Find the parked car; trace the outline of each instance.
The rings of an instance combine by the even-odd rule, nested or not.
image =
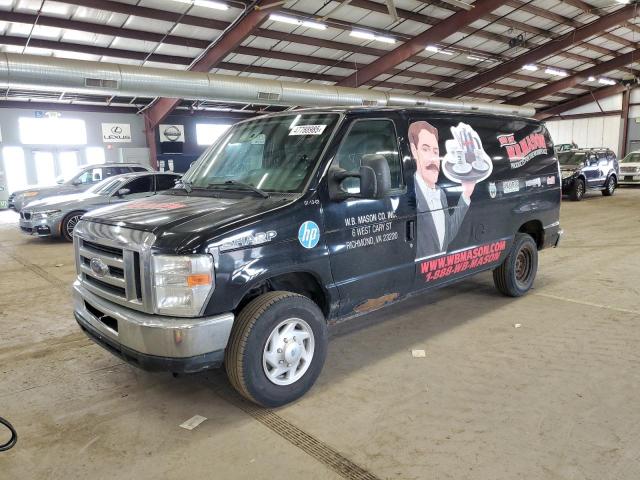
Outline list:
[[[40,236],[59,236],[71,242],[74,229],[82,215],[91,210],[103,206],[151,196],[174,187],[181,175],[170,173],[137,172],[118,175],[106,179],[94,185],[85,192],[54,196],[31,202],[20,211],[19,228],[26,234]]]
[[[640,184],[640,151],[628,153],[620,162],[620,177],[618,183],[621,184]]]
[[[97,164],[82,166],[69,175],[61,176],[56,179],[56,185],[43,187],[36,187],[18,191],[12,192],[8,200],[8,206],[18,212],[30,202],[51,196],[64,194],[77,193],[82,192],[99,182],[109,177],[131,172],[152,171],[151,167],[135,163],[108,163],[106,164]]]
[[[229,129],[185,175],[176,188],[151,198],[94,210],[83,216],[73,232],[78,274],[74,287],[75,319],[91,339],[138,367],[173,372],[196,372],[224,364],[232,385],[249,400],[268,407],[282,405],[303,395],[317,380],[326,357],[328,325],[370,312],[414,294],[447,285],[485,270],[492,270],[496,288],[507,296],[520,297],[532,287],[538,267],[538,250],[557,245],[561,234],[559,219],[561,188],[558,164],[548,132],[539,121],[518,116],[425,109],[367,108],[303,110],[245,120]]]
[[[600,190],[604,196],[613,196],[619,180],[619,166],[614,152],[609,149],[576,149],[569,151],[557,153],[562,176],[562,192],[575,201],[580,201],[588,190]]]

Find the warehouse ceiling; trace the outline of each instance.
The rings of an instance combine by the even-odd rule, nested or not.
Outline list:
[[[637,46],[640,36],[636,6],[613,0],[478,0],[472,2],[465,0],[350,0],[336,1],[304,0],[279,1],[141,0],[89,0],[67,1],[35,0],[0,0],[0,51],[165,68],[204,70],[231,75],[370,88],[404,94],[419,94],[527,105],[542,109],[558,109],[560,104],[619,90],[623,81],[634,80],[638,70]],[[147,109],[154,98],[123,98],[0,88],[0,99],[7,101],[50,101]],[[153,107],[157,120],[174,108],[220,111],[249,111],[275,110],[281,107],[156,99]]]

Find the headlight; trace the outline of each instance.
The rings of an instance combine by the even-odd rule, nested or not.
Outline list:
[[[38,218],[45,218],[51,215],[58,213],[62,210],[55,209],[54,210],[50,210],[38,211],[33,213],[33,217]]]
[[[214,287],[213,277],[214,279],[213,258],[209,255],[190,255],[186,256],[172,255],[153,255],[153,274],[155,305],[157,313],[169,315],[184,316],[197,316],[201,310],[209,294]]]
[[[563,179],[568,178],[574,175],[575,172],[573,171],[562,171],[562,177]]]
[[[36,196],[38,195],[38,192],[36,191],[30,191],[22,194],[23,197],[26,198]]]

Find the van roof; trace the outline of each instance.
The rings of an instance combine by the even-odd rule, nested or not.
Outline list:
[[[338,106],[336,107],[318,107],[302,108],[266,114],[260,117],[252,117],[257,118],[284,115],[290,115],[300,113],[330,113],[353,114],[363,113],[380,112],[430,113],[452,114],[468,116],[488,116],[503,117],[517,119],[524,119],[531,121],[540,122],[536,118],[513,114],[497,113],[482,109],[474,110],[458,110],[446,108],[437,108],[434,106],[410,106],[406,107],[394,106]]]

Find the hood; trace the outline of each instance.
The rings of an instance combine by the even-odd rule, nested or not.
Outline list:
[[[564,165],[560,164],[560,170],[563,171],[576,171],[581,169],[583,167],[579,165]]]
[[[227,197],[223,198],[195,196],[181,196],[164,194],[98,209],[87,214],[84,218],[91,221],[153,232],[158,237],[164,232],[179,234],[209,235],[216,229],[251,217],[293,201],[293,197],[273,196],[265,199],[251,195],[234,198]]]
[[[625,163],[620,163],[619,166],[621,169],[624,168],[640,168],[640,162],[627,162]]]
[[[92,205],[98,203],[108,203],[108,197],[103,196],[91,193],[81,192],[61,195],[48,196],[42,199],[30,202],[26,205],[25,209],[33,211],[53,209],[54,208],[63,210],[68,207],[78,208],[82,208],[87,205]]]
[[[37,192],[37,197],[48,196],[54,194],[74,193],[85,190],[92,185],[90,184],[79,185],[67,184],[60,184],[51,186],[30,188],[14,192],[14,195],[18,196],[23,194],[27,192]]]

